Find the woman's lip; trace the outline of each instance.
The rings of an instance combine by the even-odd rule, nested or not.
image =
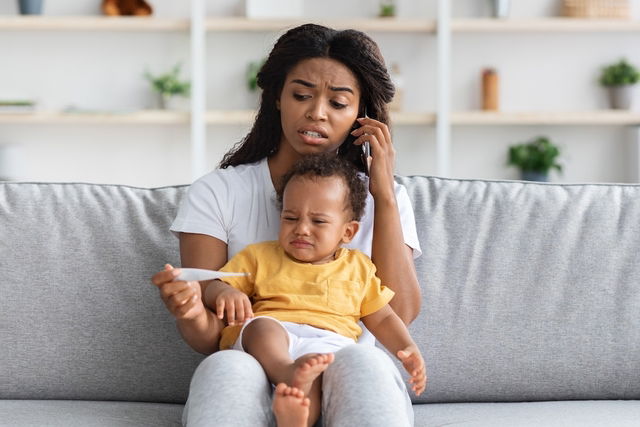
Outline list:
[[[323,137],[313,137],[304,133],[302,130],[301,132],[299,132],[300,137],[304,143],[308,144],[315,145],[321,144],[325,142],[327,138]]]

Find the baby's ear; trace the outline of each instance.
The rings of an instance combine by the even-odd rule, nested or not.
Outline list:
[[[351,242],[351,241],[354,237],[359,229],[359,222],[354,220],[351,221],[345,224],[345,228],[342,240],[342,243],[346,244],[347,243]]]

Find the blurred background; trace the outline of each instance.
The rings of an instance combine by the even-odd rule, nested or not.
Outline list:
[[[640,66],[640,0],[539,0],[535,1],[437,0],[213,0],[205,2],[206,148],[200,151],[207,169],[215,168],[225,152],[248,132],[259,95],[252,87],[252,73],[283,31],[302,22],[319,22],[330,26],[359,28],[372,36],[380,46],[400,93],[393,106],[392,132],[397,151],[397,174],[444,175],[457,178],[521,179],[519,166],[508,166],[510,147],[542,138],[558,150],[554,161],[563,171],[551,168],[548,180],[559,182],[639,182],[639,154],[640,96],[633,84],[628,84],[627,105],[613,106],[603,79],[604,68],[624,61],[631,67]],[[191,183],[194,175],[191,142],[189,86],[193,61],[190,28],[192,3],[188,1],[149,0],[150,17],[107,17],[101,0],[35,0],[34,4],[20,4],[22,0],[4,0],[0,8],[0,180],[65,181],[124,184],[146,187]],[[438,102],[438,87],[449,87],[449,113],[446,123],[437,123],[436,117],[446,106]],[[438,126],[447,128],[445,165],[439,163]],[[438,13],[444,3],[451,9],[447,20]],[[438,72],[441,61],[449,63],[446,77]],[[450,45],[441,44],[449,31]]]

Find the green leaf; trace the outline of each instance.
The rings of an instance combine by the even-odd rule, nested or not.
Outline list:
[[[508,158],[507,165],[514,166],[524,171],[529,171],[547,173],[551,169],[555,169],[561,172],[563,168],[557,162],[560,152],[559,148],[552,143],[549,138],[541,136],[525,143],[517,144],[510,146],[508,152]]]

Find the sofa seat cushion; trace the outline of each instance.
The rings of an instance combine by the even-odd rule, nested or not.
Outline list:
[[[414,405],[415,421],[415,427],[447,426],[490,427],[565,427],[570,426],[593,427],[611,426],[622,427],[637,427],[640,419],[640,400],[611,400],[609,401],[558,401],[536,402],[482,403],[420,404]]]
[[[0,400],[0,426],[15,426],[84,427],[88,426],[97,427],[145,427],[181,426],[181,420],[183,405],[175,404],[130,402],[53,400]]]

